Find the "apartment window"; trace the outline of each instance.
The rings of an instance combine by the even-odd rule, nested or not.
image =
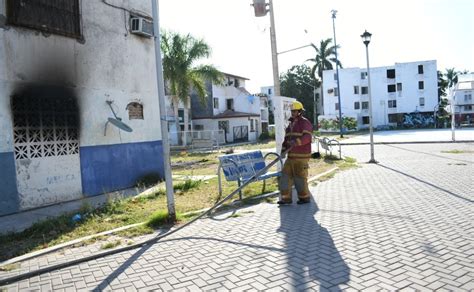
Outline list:
[[[472,100],[472,94],[469,93],[465,93],[464,97],[464,101],[468,101]]]
[[[469,111],[472,110],[472,105],[465,105],[464,108],[465,111]]]
[[[239,79],[234,79],[234,85],[236,88],[240,86],[240,82]]]
[[[359,86],[354,86],[354,94],[359,94]]]
[[[219,107],[219,99],[215,97],[213,99],[213,107],[214,109],[218,109]]]
[[[395,108],[397,107],[396,100],[389,100],[388,103],[388,108]]]
[[[359,110],[360,108],[360,102],[354,102],[354,108],[355,110]]]
[[[423,74],[424,72],[424,70],[423,65],[418,65],[418,74]]]
[[[361,89],[361,94],[364,94],[362,95],[367,94],[368,94],[368,87],[366,86],[362,86]]]
[[[369,107],[369,102],[362,102],[362,108],[363,110],[367,110]]]
[[[366,125],[370,123],[370,119],[369,116],[363,116],[362,118],[362,122],[365,126]]]
[[[336,111],[339,110],[339,103],[335,103],[335,109]]]
[[[402,91],[402,83],[397,83],[396,85],[397,89],[395,90],[399,91]]]
[[[424,97],[420,97],[419,100],[419,105],[421,106],[425,106],[425,98]]]
[[[204,129],[204,125],[194,125],[194,130],[197,131],[203,131]]]
[[[272,95],[272,89],[270,88],[268,90],[267,89],[268,95]]]
[[[7,23],[11,25],[24,27],[49,33],[61,35],[81,39],[80,16],[80,11],[79,0],[64,0],[60,1],[54,0],[29,1],[7,0]]]
[[[339,92],[338,94],[338,88],[334,88],[334,96],[338,96]]]
[[[334,80],[338,81],[337,80],[337,76],[338,77],[336,72],[335,74],[334,72]]]
[[[418,88],[421,90],[425,89],[424,88],[424,81],[419,81],[418,84]]]
[[[389,114],[388,117],[388,122],[391,123],[397,123],[398,121],[398,115],[396,114]]]
[[[387,90],[390,94],[390,92],[395,92],[396,90],[396,85],[394,84],[390,85],[387,86]]]
[[[386,74],[387,78],[392,79],[396,78],[395,77],[395,69],[388,69],[386,72]]]
[[[226,99],[226,110],[234,110],[234,100],[232,99]]]
[[[361,79],[363,80],[367,79],[367,72],[361,72]]]
[[[333,94],[334,90],[333,88],[329,88],[327,91],[328,94]]]

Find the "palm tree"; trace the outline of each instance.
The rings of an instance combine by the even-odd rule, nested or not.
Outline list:
[[[177,33],[164,31],[161,35],[161,48],[163,56],[163,74],[166,81],[168,91],[170,95],[176,121],[177,131],[182,131],[179,127],[178,107],[180,101],[184,104],[185,112],[189,109],[191,88],[195,90],[201,102],[205,102],[207,95],[205,83],[209,81],[219,85],[223,84],[224,75],[212,65],[195,65],[197,61],[204,58],[208,58],[211,54],[211,48],[201,39],[197,39],[188,34],[184,36]],[[185,132],[188,128],[188,120],[185,113],[184,120]],[[186,146],[186,138],[184,142]]]
[[[320,41],[320,46],[318,47],[312,43],[311,46],[315,49],[316,53],[315,57],[307,60],[308,61],[314,62],[314,66],[312,68],[312,76],[316,77],[316,72],[321,80],[321,84],[323,84],[323,70],[333,70],[333,63],[336,63],[336,57],[335,59],[336,53],[336,46],[332,45],[332,38],[328,38]],[[321,94],[321,98],[324,102],[324,92],[322,89]],[[341,69],[342,66],[339,60],[337,60],[337,64]],[[338,44],[337,48],[339,48]]]
[[[457,76],[459,72],[454,69],[456,68],[447,68],[445,73],[446,79],[448,83],[448,88],[450,88],[455,84],[457,83]]]

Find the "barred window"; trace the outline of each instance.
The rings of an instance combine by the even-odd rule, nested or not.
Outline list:
[[[80,15],[80,11],[79,0],[7,0],[7,24],[39,30],[44,32],[66,36],[76,38],[81,38]]]

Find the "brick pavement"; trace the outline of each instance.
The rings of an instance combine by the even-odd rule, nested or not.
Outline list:
[[[474,291],[473,236],[473,186],[474,144],[457,144],[375,145],[375,157],[380,163],[376,165],[363,163],[369,159],[369,145],[344,147],[343,154],[357,158],[362,167],[341,172],[331,179],[312,186],[314,200],[311,204],[280,207],[274,204],[263,203],[199,221],[151,246],[110,256],[39,276],[3,287],[9,291],[26,290],[84,291],[97,290],[129,291],[138,290],[283,290],[307,290],[330,291],[346,290]],[[79,257],[89,251],[88,246],[67,251],[62,255],[55,253],[23,263],[21,269],[25,270],[66,260],[71,256]],[[472,152],[455,154],[441,152],[454,149]],[[5,278],[9,273],[0,273],[0,278]]]

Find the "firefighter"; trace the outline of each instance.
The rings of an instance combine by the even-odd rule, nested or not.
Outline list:
[[[282,145],[282,154],[288,149],[290,149],[287,155],[287,159],[284,164],[279,182],[279,189],[281,194],[281,198],[277,204],[283,205],[292,204],[292,187],[294,183],[298,196],[298,204],[310,203],[310,194],[307,180],[308,176],[309,162],[311,156],[312,126],[311,122],[303,116],[304,109],[301,102],[295,101],[291,106],[291,114],[290,123],[286,129],[284,141]]]

